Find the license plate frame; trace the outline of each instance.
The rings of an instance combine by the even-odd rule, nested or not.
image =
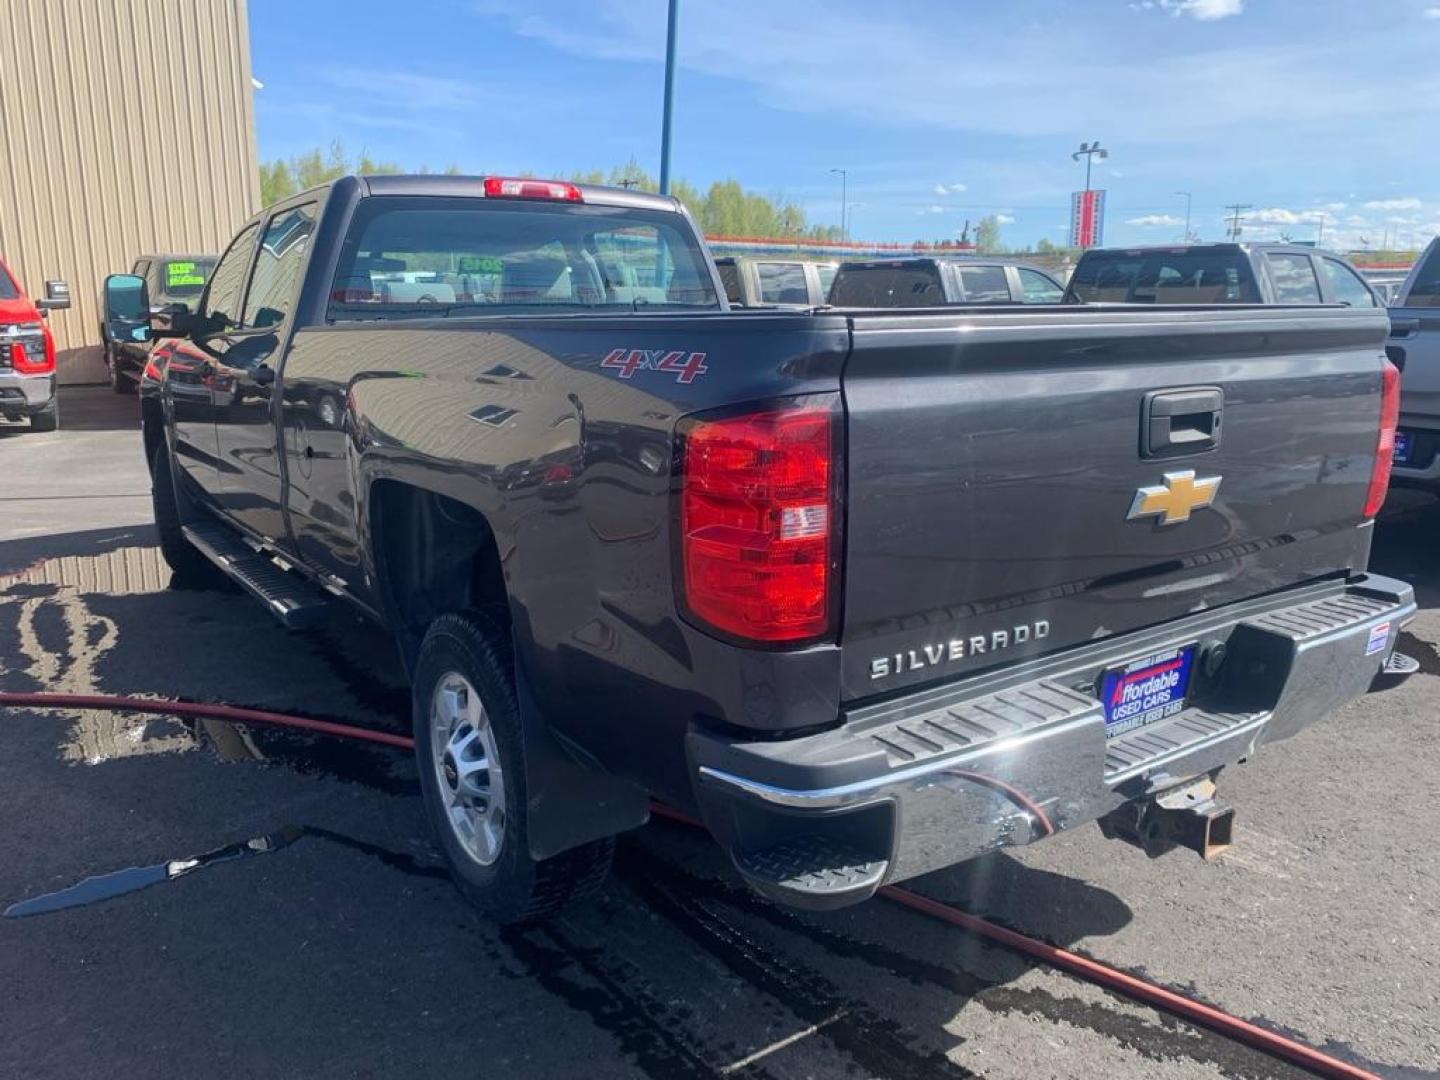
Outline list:
[[[1193,680],[1197,643],[1187,644],[1139,657],[1107,668],[1100,676],[1098,690],[1103,709],[1107,738],[1114,738],[1176,715],[1186,707]]]
[[[1414,445],[1414,439],[1410,432],[1397,430],[1395,435],[1394,448],[1392,458],[1393,463],[1404,466],[1409,464]]]

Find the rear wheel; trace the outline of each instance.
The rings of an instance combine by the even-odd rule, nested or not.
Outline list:
[[[152,504],[162,555],[174,573],[178,583],[188,586],[201,586],[220,583],[226,580],[222,572],[187,540],[182,530],[184,519],[167,449],[163,442],[155,450],[151,460]]]
[[[501,923],[537,921],[597,891],[608,873],[613,853],[613,838],[595,841],[545,860],[532,860],[528,848],[523,738],[516,698],[509,627],[501,609],[484,609],[441,617],[432,624],[420,648],[413,685],[413,725],[418,767],[427,815],[459,890],[483,913]]]

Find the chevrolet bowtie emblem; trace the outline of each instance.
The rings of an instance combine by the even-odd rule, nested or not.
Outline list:
[[[1210,506],[1214,502],[1222,477],[1215,476],[1198,479],[1194,470],[1164,473],[1164,484],[1142,487],[1137,490],[1126,520],[1135,520],[1159,515],[1161,526],[1189,521],[1192,511]]]

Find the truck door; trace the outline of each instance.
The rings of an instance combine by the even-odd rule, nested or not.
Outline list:
[[[310,202],[274,211],[264,226],[238,327],[226,334],[228,345],[216,358],[213,391],[218,476],[218,502],[222,511],[252,532],[283,546],[287,534],[282,507],[282,481],[274,409],[280,353],[290,331],[289,319],[294,307],[319,204]]]
[[[226,328],[214,333],[197,333],[191,338],[177,339],[166,369],[165,393],[172,420],[175,464],[187,473],[201,489],[214,495],[218,488],[217,455],[213,392],[218,355],[228,346],[228,327],[238,324],[244,288],[252,257],[258,222],[246,226],[233,241],[217,265],[196,317],[204,325]]]

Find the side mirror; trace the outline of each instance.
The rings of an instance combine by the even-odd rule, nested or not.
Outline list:
[[[102,291],[105,324],[110,339],[114,341],[145,341],[150,337],[146,319],[148,308],[147,288],[143,277],[127,274],[115,274],[105,278]]]
[[[35,301],[36,308],[42,311],[68,309],[71,305],[70,290],[67,282],[56,280],[46,280],[45,285],[45,297]]]
[[[178,302],[167,305],[159,311],[148,311],[147,322],[151,336],[157,338],[182,338],[191,336],[199,321],[186,304]]]

